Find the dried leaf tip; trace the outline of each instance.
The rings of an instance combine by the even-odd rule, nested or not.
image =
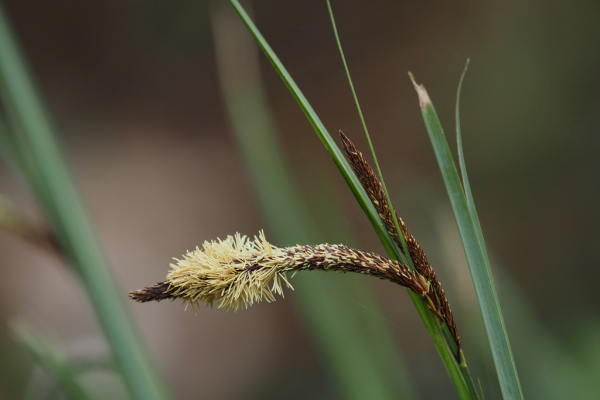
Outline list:
[[[414,76],[409,70],[408,74],[414,86],[419,98],[420,108],[425,109],[428,105],[432,104],[431,100],[423,84],[419,85],[416,81]]]

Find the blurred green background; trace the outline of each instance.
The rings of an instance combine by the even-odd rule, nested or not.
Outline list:
[[[487,388],[486,398],[500,398],[479,312],[451,211],[407,71],[412,71],[427,88],[449,137],[453,137],[455,88],[467,56],[472,62],[463,88],[461,112],[466,162],[525,396],[529,398],[594,398],[600,367],[600,306],[595,283],[600,278],[595,243],[599,239],[600,141],[600,3],[591,0],[572,3],[554,1],[486,3],[333,1],[333,6],[344,49],[395,208],[428,254],[452,305],[474,378]],[[265,227],[252,183],[228,121],[219,84],[208,1],[126,2],[8,1],[6,6],[62,135],[62,139],[125,293],[164,279],[170,260],[205,241],[239,231],[251,235]],[[183,399],[342,398],[289,296],[272,304],[262,303],[236,313],[206,309],[195,316],[175,303],[131,305],[137,322],[176,394]],[[8,337],[7,321],[17,318],[32,321],[81,363],[101,363],[107,352],[77,282],[56,259],[0,231],[0,398],[13,399],[32,394],[31,386],[48,387],[41,398],[51,398],[52,389],[22,349]],[[331,132],[342,128],[361,149],[367,149],[334,39],[325,2],[252,1],[255,21]],[[301,111],[267,61],[261,56],[261,70],[278,130],[314,219],[328,242],[340,242],[339,230],[327,226],[328,216],[340,212],[347,218],[342,230],[356,236],[359,248],[384,253],[378,240]],[[382,319],[392,330],[420,398],[453,398],[454,391],[434,347],[404,291],[385,282],[373,282],[386,311],[383,315],[356,301],[365,318]],[[29,195],[5,164],[0,164],[0,190],[36,219],[42,220]],[[101,369],[93,368],[86,378],[103,388],[117,385]],[[336,199],[334,208],[324,205],[323,198]]]

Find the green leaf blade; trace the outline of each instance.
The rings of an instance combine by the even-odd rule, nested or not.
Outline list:
[[[470,211],[464,191],[439,119],[431,101],[424,87],[416,84],[412,75],[411,76],[420,100],[421,109],[426,128],[431,141],[456,220],[482,314],[502,392],[505,399],[522,399],[523,396],[500,306],[489,264],[486,260],[473,218]]]

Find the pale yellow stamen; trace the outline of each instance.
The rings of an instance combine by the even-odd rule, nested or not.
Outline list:
[[[269,302],[275,300],[274,294],[283,295],[282,283],[291,288],[290,284],[284,275],[288,269],[284,267],[284,261],[286,254],[266,240],[262,230],[257,238],[253,241],[238,233],[234,236],[229,236],[224,240],[205,242],[202,251],[198,248],[184,256],[184,260],[178,260],[177,264],[171,264],[172,270],[168,273],[167,278],[174,295],[190,303],[196,303],[202,301],[212,305],[215,300],[219,300],[219,307],[236,310],[241,306],[247,307],[263,298]]]

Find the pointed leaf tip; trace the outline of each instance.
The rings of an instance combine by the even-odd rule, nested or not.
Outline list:
[[[419,97],[420,106],[423,110],[424,109],[428,106],[426,105],[432,104],[432,103],[428,94],[425,88],[421,83],[421,85],[417,84],[413,74],[409,71],[408,74],[412,82]]]

